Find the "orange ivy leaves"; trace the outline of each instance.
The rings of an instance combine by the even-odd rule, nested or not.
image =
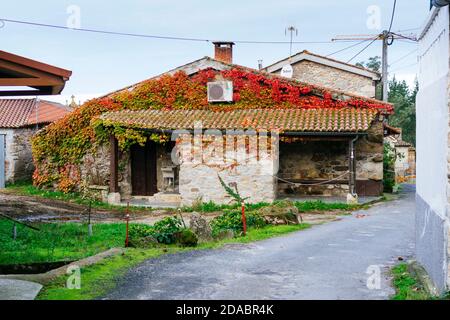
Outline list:
[[[98,144],[104,142],[108,132],[97,134],[95,130],[95,121],[103,112],[127,109],[131,110],[152,109],[183,109],[187,110],[198,109],[224,110],[266,108],[341,108],[345,107],[368,108],[391,112],[393,108],[384,104],[354,98],[346,101],[335,99],[326,90],[287,80],[277,77],[249,71],[245,69],[234,68],[230,70],[220,71],[205,69],[190,77],[183,72],[178,72],[142,82],[128,89],[116,92],[106,97],[90,100],[62,119],[48,126],[35,136],[32,142],[33,157],[36,165],[36,170],[33,179],[35,184],[40,186],[52,184],[64,191],[74,188],[81,177],[73,167],[79,166],[84,155]],[[206,92],[206,83],[215,79],[232,81],[234,89],[234,103],[214,104],[208,104]],[[125,132],[123,139],[133,138],[130,143],[140,142],[135,133],[132,138]],[[125,141],[122,145],[130,145]],[[161,142],[165,139],[157,138]]]

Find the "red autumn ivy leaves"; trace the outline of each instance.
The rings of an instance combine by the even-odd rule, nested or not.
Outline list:
[[[164,75],[158,78],[145,81],[128,90],[123,90],[106,97],[90,100],[67,116],[42,130],[33,140],[33,154],[36,170],[33,177],[37,186],[54,185],[66,192],[70,191],[77,186],[81,176],[77,170],[84,155],[98,144],[104,141],[104,136],[96,135],[94,128],[93,121],[101,114],[108,111],[123,110],[162,109],[182,109],[186,110],[201,109],[222,110],[268,108],[367,108],[389,113],[393,111],[391,106],[370,100],[353,98],[346,101],[333,98],[331,93],[323,89],[283,79],[279,77],[252,72],[246,69],[234,68],[230,70],[218,71],[211,69],[205,69],[190,77],[183,72],[177,72],[172,75]],[[206,83],[215,79],[232,81],[234,89],[234,103],[216,104],[208,104],[206,90]]]

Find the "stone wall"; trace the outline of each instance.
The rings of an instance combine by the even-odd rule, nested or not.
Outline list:
[[[375,82],[370,78],[360,75],[328,66],[305,60],[303,60],[293,65],[293,71],[294,69],[293,77],[301,81],[302,81],[340,90],[372,98],[375,97]]]
[[[85,190],[89,190],[91,186],[109,186],[110,172],[110,146],[108,142],[99,146],[92,152],[87,153],[83,158],[81,167],[81,174],[82,186]],[[131,184],[129,152],[125,152],[119,151],[118,172],[118,181],[121,197],[123,199],[128,199],[131,195]]]
[[[19,128],[17,129],[0,129],[0,133],[6,135],[5,140],[5,179],[7,183],[13,183],[25,180],[31,180],[34,169],[31,148],[31,137],[38,131],[34,128]]]
[[[258,148],[248,147],[239,143],[233,144],[233,136],[226,136],[227,149],[223,153],[223,143],[221,142],[212,147],[212,152],[205,151],[207,144],[193,144],[189,134],[181,137],[177,146],[180,156],[180,166],[179,191],[181,195],[183,205],[191,205],[197,201],[211,201],[221,204],[228,204],[233,200],[225,191],[219,180],[218,175],[223,179],[224,183],[233,188],[236,185],[242,197],[248,197],[247,202],[254,203],[264,201],[269,202],[276,199],[276,180],[274,176],[277,170],[278,153],[277,138],[270,138],[270,148]],[[257,145],[255,139],[259,139],[262,146],[264,139],[267,143],[267,138],[251,136],[252,146]],[[244,139],[248,136],[241,136],[235,139]],[[204,152],[198,151],[202,148]]]
[[[383,177],[383,155],[384,149],[383,142],[384,138],[383,133],[383,124],[379,121],[375,121],[367,132],[367,135],[360,137],[355,144],[357,167],[356,172],[357,180],[370,180],[382,183]]]
[[[280,143],[280,169],[278,175],[281,178],[293,182],[303,182],[307,183],[335,179],[348,181],[348,175],[343,176],[348,170],[348,143],[343,141],[305,141],[303,142]],[[289,184],[279,180],[278,187],[279,195],[288,195],[292,194],[299,195],[313,195],[336,196],[346,195],[349,189],[347,181],[344,183],[328,184],[312,186],[303,186],[293,187]]]
[[[288,181],[313,183],[331,179],[344,180],[339,183],[334,183],[312,186],[299,186],[294,188],[287,183],[279,182],[279,188],[280,195],[292,194],[305,195],[343,196],[349,192],[348,181],[348,175],[342,176],[348,170],[348,141],[303,141],[305,142],[280,143],[280,166],[279,177]],[[372,189],[378,188],[379,192],[369,190],[365,190],[368,194],[362,195],[373,195],[381,193],[383,174],[383,128],[381,122],[377,121],[369,128],[367,136],[363,136],[355,143],[356,157],[356,179],[358,185],[370,184]]]
[[[94,152],[89,153],[84,156],[81,167],[81,176],[84,188],[89,188],[89,186],[109,186],[110,154],[109,143],[105,143],[97,148]],[[131,170],[130,151],[119,151],[118,174],[118,181],[121,198],[124,201],[131,199],[132,195]],[[163,182],[161,168],[173,164],[170,154],[172,146],[168,146],[156,144],[157,148],[157,186],[159,193],[163,188]]]

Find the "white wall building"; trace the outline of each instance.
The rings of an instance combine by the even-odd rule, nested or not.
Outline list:
[[[416,207],[416,248],[417,260],[425,267],[440,293],[450,288],[449,258],[450,254],[449,240],[450,196],[450,151],[449,102],[450,87],[449,70],[449,6],[450,0],[433,0],[434,6],[431,10],[428,19],[419,37],[419,72],[418,76],[419,90],[417,97],[417,184]]]

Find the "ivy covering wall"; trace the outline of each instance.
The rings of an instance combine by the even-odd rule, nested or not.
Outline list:
[[[230,70],[220,71],[205,69],[190,77],[181,71],[171,75],[166,75],[142,82],[133,88],[116,92],[105,97],[90,100],[62,119],[41,130],[32,140],[33,157],[36,169],[33,175],[33,181],[36,186],[55,188],[65,192],[70,192],[77,189],[82,178],[80,172],[83,157],[86,153],[91,152],[101,144],[108,141],[110,134],[114,134],[118,140],[120,149],[125,150],[135,143],[143,144],[149,138],[160,143],[168,141],[166,136],[111,124],[103,125],[98,116],[107,111],[154,109],[161,109],[165,110],[178,109],[190,110],[207,108],[213,110],[280,108],[342,108],[347,107],[376,109],[385,112],[392,112],[392,108],[388,105],[371,100],[351,98],[344,101],[337,98],[325,90],[317,87],[252,72],[246,69],[235,68]],[[234,103],[208,105],[206,83],[214,79],[225,79],[233,82],[234,92]]]

